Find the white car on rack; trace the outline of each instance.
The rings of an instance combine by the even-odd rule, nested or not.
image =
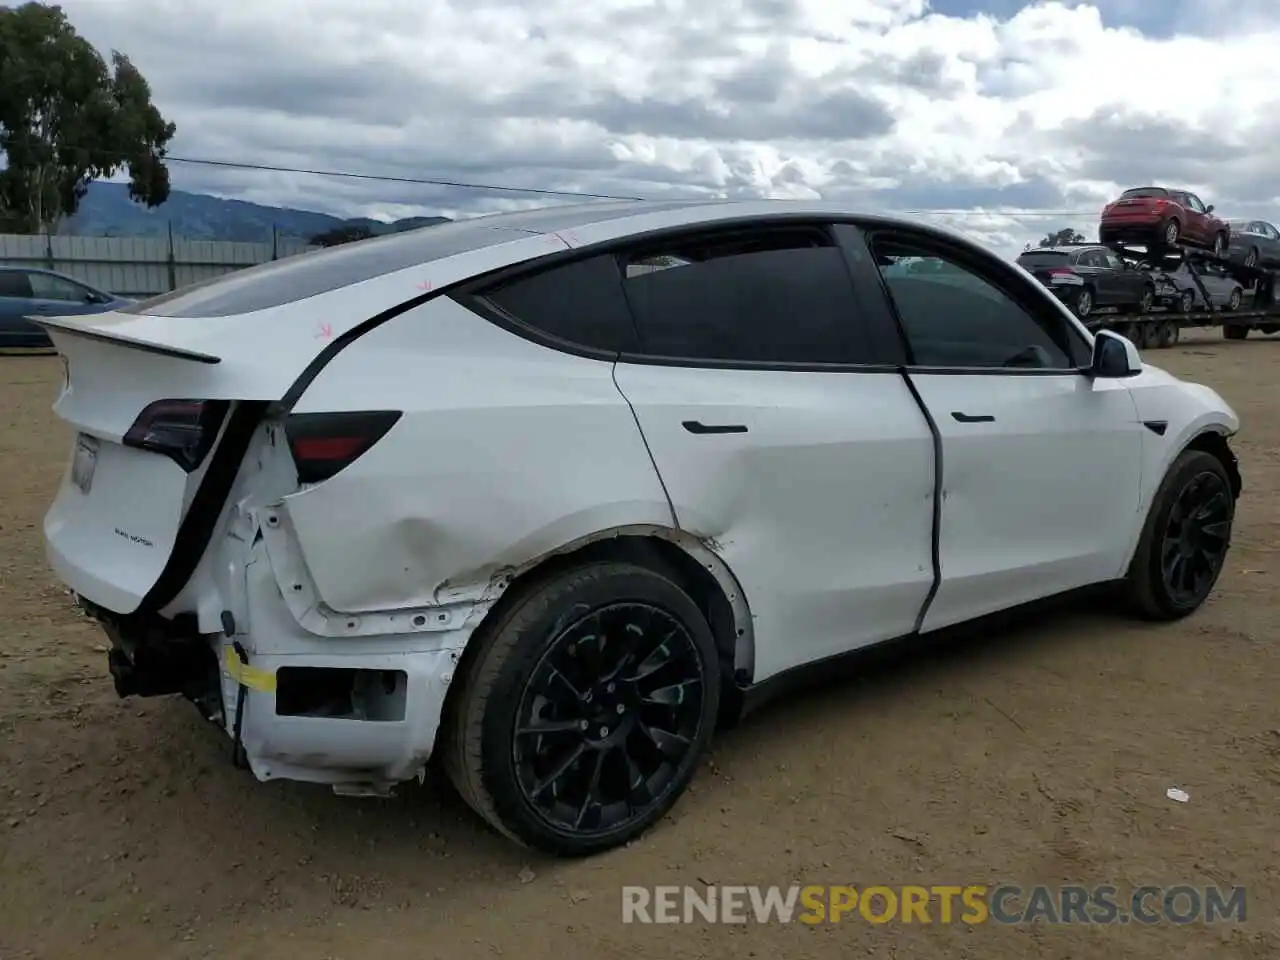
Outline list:
[[[822,203],[601,203],[483,217],[320,251],[232,274],[100,316],[42,319],[69,368],[55,411],[76,431],[68,467],[44,525],[51,565],[111,636],[110,668],[121,696],[184,693],[228,734],[231,755],[259,777],[327,783],[342,794],[377,794],[421,774],[437,751],[469,804],[510,838],[557,854],[584,854],[623,844],[661,817],[687,785],[718,719],[731,720],[788,678],[869,645],[941,628],[1075,588],[1117,581],[1144,615],[1171,620],[1196,610],[1211,592],[1228,548],[1240,477],[1228,442],[1238,418],[1215,392],[1144,365],[1128,340],[1089,332],[1029,274],[953,233]]]

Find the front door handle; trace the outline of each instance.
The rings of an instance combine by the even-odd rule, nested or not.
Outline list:
[[[749,432],[746,424],[704,424],[696,420],[687,420],[682,422],[682,425],[689,433],[697,435],[743,433]]]
[[[995,422],[995,417],[992,415],[972,415],[957,411],[953,411],[951,415],[957,421],[963,423],[984,423]]]

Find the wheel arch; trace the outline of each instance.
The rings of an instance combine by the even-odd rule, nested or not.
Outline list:
[[[1242,478],[1237,460],[1227,441],[1232,431],[1228,425],[1211,420],[1191,429],[1186,439],[1171,443],[1158,461],[1158,468],[1144,485],[1144,492],[1140,502],[1139,522],[1134,527],[1119,575],[1129,569],[1139,545],[1142,531],[1149,513],[1154,508],[1156,496],[1169,470],[1181,455],[1190,450],[1197,450],[1208,453],[1218,459],[1223,465],[1229,477],[1233,494],[1238,499],[1243,486]]]
[[[1238,498],[1242,492],[1243,484],[1242,476],[1239,469],[1238,460],[1228,444],[1226,434],[1211,427],[1200,432],[1191,438],[1174,457],[1174,460],[1187,450],[1198,450],[1211,454],[1221,462],[1229,477],[1233,496]]]
[[[504,617],[532,587],[561,572],[578,567],[605,562],[629,562],[659,572],[677,583],[702,611],[713,634],[719,655],[722,686],[720,720],[731,724],[742,711],[742,691],[754,677],[755,646],[752,617],[747,598],[732,570],[708,543],[678,529],[653,525],[629,525],[603,530],[577,538],[512,570],[505,586],[473,631],[452,674],[459,682],[451,682],[445,698],[443,717],[452,717],[472,660],[482,646],[478,635]]]

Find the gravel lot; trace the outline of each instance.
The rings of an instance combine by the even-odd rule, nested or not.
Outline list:
[[[315,787],[259,783],[229,765],[229,746],[182,701],[118,701],[107,676],[101,634],[78,617],[44,564],[39,528],[70,440],[49,411],[61,373],[55,357],[0,357],[0,598],[7,622],[0,636],[0,957],[427,958],[513,957],[563,960],[579,949],[603,957],[972,958],[1280,958],[1280,672],[1274,639],[1280,615],[1280,337],[1229,343],[1208,330],[1148,359],[1218,388],[1245,422],[1236,444],[1247,484],[1227,572],[1206,609],[1184,623],[1156,628],[1076,605],[985,637],[870,662],[857,680],[781,703],[716,741],[713,758],[670,819],[634,846],[586,862],[549,863],[488,833],[450,794],[429,783],[386,801],[343,800]],[[1242,924],[1133,927],[870,924],[857,919],[831,926],[623,926],[621,885],[725,883],[973,884],[1022,883],[1247,885],[1248,921]],[[1191,795],[1185,805],[1166,798],[1170,785]]]

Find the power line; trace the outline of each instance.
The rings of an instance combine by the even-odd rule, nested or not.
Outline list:
[[[225,168],[288,173],[406,184],[445,186],[466,189],[612,200],[642,202],[649,198],[583,192],[507,186],[430,178],[418,178],[262,164],[170,155],[165,157],[165,161]],[[1051,211],[998,210],[945,208],[896,211],[906,215],[967,216],[981,215],[1019,217],[1041,216],[1046,217],[1090,217],[1098,215],[1098,210],[1080,211],[1065,210]]]
[[[583,192],[489,184],[431,178],[418,178],[335,170],[306,168],[170,155],[163,160],[194,165],[272,172],[278,172],[392,183],[443,186],[465,189],[626,201],[644,201],[649,198]],[[1058,210],[1022,211],[943,208],[896,211],[906,215],[967,216],[981,215],[1021,217],[1039,216],[1050,217],[1072,217],[1097,216],[1098,210],[1080,211]]]
[[[169,155],[164,157],[163,161],[225,168],[300,174],[393,183],[440,186],[498,192],[503,192],[609,200],[640,201],[646,198],[589,193],[582,191],[570,191],[488,184],[428,178],[418,178],[370,174],[354,172],[303,168]]]
[[[505,185],[422,177],[410,177],[349,171],[298,167],[167,154],[162,161],[217,168],[297,174],[376,182],[448,187],[493,192],[592,199],[642,202],[650,198],[576,191]],[[919,209],[888,211],[899,215],[959,217],[994,216],[1015,218],[1052,217],[1096,217],[1100,210],[1008,210],[973,208],[925,208]]]

